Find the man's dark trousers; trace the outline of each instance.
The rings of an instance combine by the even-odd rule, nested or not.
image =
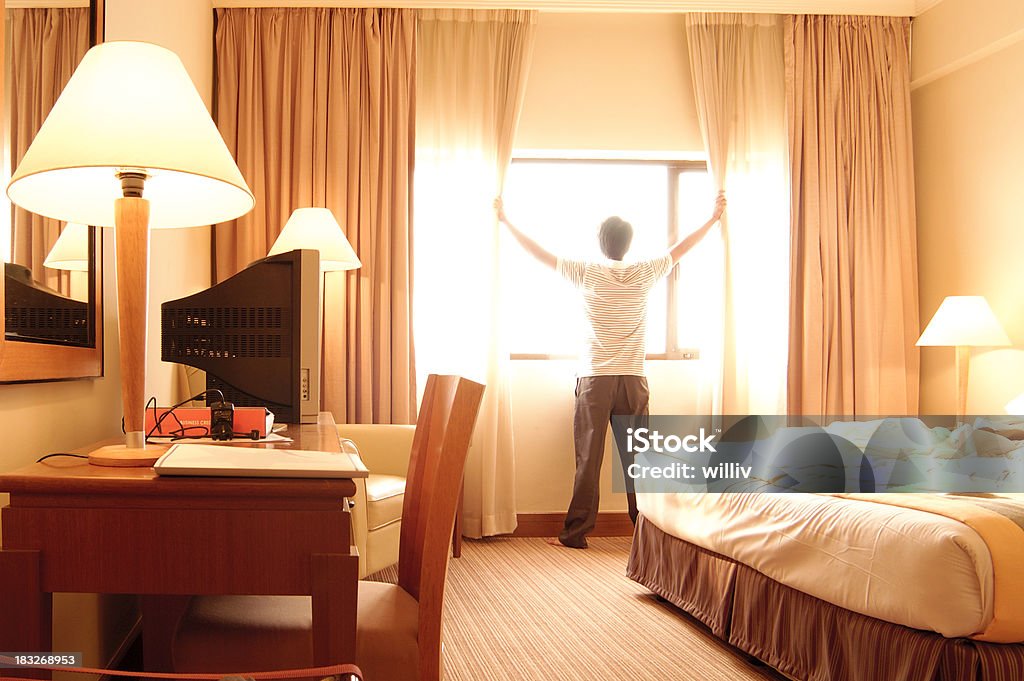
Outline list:
[[[574,431],[576,466],[573,495],[559,539],[564,545],[581,548],[587,546],[586,537],[594,528],[598,511],[600,475],[607,430],[613,416],[632,416],[641,418],[645,421],[648,414],[649,391],[646,377],[632,375],[583,376],[577,379],[574,422]],[[637,512],[633,481],[625,472],[632,458],[620,448],[620,457],[627,494],[630,519],[635,523]]]

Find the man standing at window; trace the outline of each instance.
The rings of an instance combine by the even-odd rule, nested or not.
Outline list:
[[[644,370],[648,294],[655,284],[693,247],[710,231],[725,209],[725,196],[719,193],[712,217],[701,227],[672,246],[667,254],[658,258],[628,264],[623,261],[632,241],[632,225],[618,217],[610,217],[602,223],[598,236],[601,249],[607,260],[599,263],[566,260],[551,254],[509,222],[500,197],[493,202],[497,217],[528,253],[566,279],[582,293],[586,323],[586,330],[577,377],[574,423],[576,469],[572,499],[558,541],[569,548],[587,548],[586,536],[595,526],[599,503],[599,475],[602,462],[607,428],[614,414],[646,418],[648,411],[648,387]],[[633,481],[625,473],[628,463],[624,452],[620,452],[631,520],[635,523],[637,515]]]

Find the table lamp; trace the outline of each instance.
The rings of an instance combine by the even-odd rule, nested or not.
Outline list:
[[[1005,412],[1009,415],[1024,416],[1024,392],[1023,394],[1018,395],[1007,403],[1004,408]]]
[[[65,227],[43,261],[44,267],[52,269],[66,271],[68,275],[68,289],[66,293],[73,299],[87,302],[88,294],[89,247],[88,226],[77,223],[67,223]]]
[[[318,250],[320,254],[320,272],[349,270],[361,268],[361,264],[332,211],[326,208],[307,207],[295,209],[267,255],[275,255],[298,249]]]
[[[12,202],[29,211],[59,220],[99,226],[114,226],[122,399],[126,444],[101,448],[90,455],[90,462],[101,465],[150,466],[163,450],[146,446],[144,429],[146,334],[148,287],[149,228],[205,226],[233,219],[253,209],[254,198],[179,58],[171,50],[143,42],[106,42],[88,50],[14,172],[7,191]]]
[[[319,289],[319,312],[318,327],[320,343],[319,354],[323,358],[323,351],[326,272],[358,269],[362,266],[360,261],[330,209],[324,208],[307,207],[295,209],[269,251],[270,256],[299,249],[315,250],[319,252],[321,279]]]
[[[1010,346],[1010,340],[983,296],[950,296],[945,298],[916,343],[917,346],[955,346],[956,404],[957,424],[963,422],[966,412],[966,407],[971,347],[985,347]]]
[[[78,223],[67,223],[65,227],[43,261],[44,266],[53,269],[82,272],[89,270],[89,261],[88,226]]]

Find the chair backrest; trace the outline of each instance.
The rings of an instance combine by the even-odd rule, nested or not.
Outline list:
[[[413,440],[406,482],[399,553],[399,585],[419,601],[421,672],[426,671],[421,664],[439,664],[442,605],[448,553],[469,445],[485,386],[461,377],[429,375]]]

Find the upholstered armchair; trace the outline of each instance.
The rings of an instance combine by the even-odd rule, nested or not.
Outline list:
[[[401,522],[409,460],[415,429],[413,425],[346,424],[337,426],[339,436],[356,444],[361,460],[369,471],[368,478],[356,480],[357,489],[351,514],[353,540],[359,551],[359,575],[360,579],[398,562]]]

